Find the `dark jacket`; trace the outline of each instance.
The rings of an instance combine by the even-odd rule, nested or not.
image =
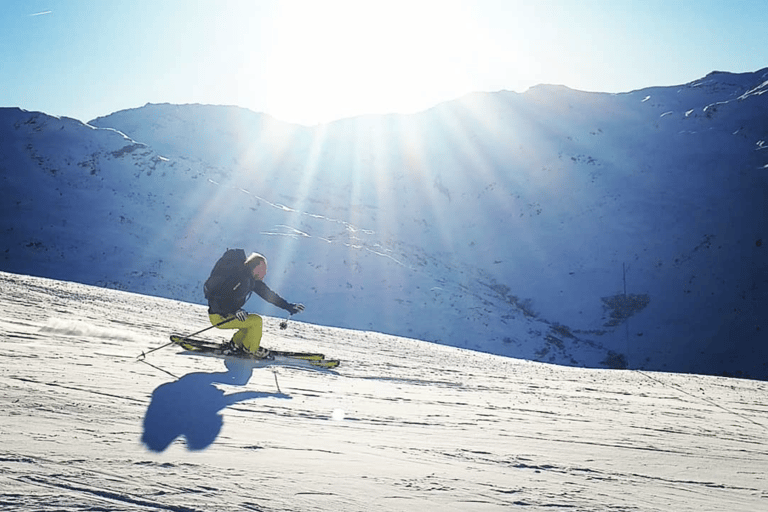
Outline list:
[[[228,285],[223,290],[216,293],[208,294],[209,314],[217,314],[225,317],[233,315],[240,310],[254,292],[266,301],[280,308],[290,311],[290,304],[267,286],[263,281],[255,279],[246,267],[241,272],[228,281]]]

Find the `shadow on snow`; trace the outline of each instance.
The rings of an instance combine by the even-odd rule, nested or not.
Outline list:
[[[155,389],[144,419],[144,430],[141,441],[153,452],[163,452],[177,437],[185,437],[188,450],[202,450],[210,446],[218,436],[223,425],[222,410],[229,406],[249,399],[273,397],[280,398],[291,398],[283,393],[269,393],[249,391],[227,394],[213,384],[223,384],[241,386],[247,384],[255,367],[247,361],[232,359],[225,359],[227,372],[206,373],[202,372],[187,374],[176,381],[164,384]]]

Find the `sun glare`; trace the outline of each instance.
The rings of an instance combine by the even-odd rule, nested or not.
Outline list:
[[[445,2],[394,2],[380,3],[352,1],[300,3],[288,2],[276,16],[277,21],[270,45],[273,49],[265,65],[270,87],[266,92],[266,103],[272,106],[271,114],[280,119],[305,124],[314,124],[362,114],[411,113],[465,93],[471,88],[471,76],[461,70],[473,57],[466,42],[482,35],[475,32],[470,21],[462,16],[461,9]]]
[[[252,91],[265,111],[281,121],[317,126],[310,137],[297,155],[302,159],[292,163],[301,173],[292,177],[294,187],[290,197],[271,198],[269,189],[258,192],[269,200],[288,204],[283,224],[267,228],[271,234],[282,234],[281,247],[272,255],[275,268],[288,268],[300,244],[311,238],[318,243],[316,261],[322,263],[323,254],[353,263],[364,260],[372,269],[383,260],[387,266],[387,290],[397,294],[414,270],[400,252],[398,241],[429,235],[435,250],[454,255],[453,249],[467,243],[450,230],[447,220],[469,177],[450,171],[462,162],[489,183],[496,181],[496,167],[477,143],[478,133],[494,132],[494,126],[480,125],[449,109],[435,117],[369,117],[365,114],[414,113],[481,89],[477,77],[493,67],[490,62],[513,62],[516,57],[505,48],[483,53],[477,51],[478,45],[488,49],[491,38],[464,4],[425,1],[355,2],[330,0],[326,2],[279,2],[269,18],[275,22],[253,37],[253,44],[265,44],[270,50],[265,58],[263,52],[254,52],[254,61],[244,60],[238,63],[240,92]],[[402,209],[399,199],[412,194],[426,206],[415,215]],[[358,119],[331,127],[323,124],[352,116]],[[279,289],[285,276],[273,275],[271,283]],[[318,202],[318,190],[325,190],[332,198]],[[394,314],[394,310],[383,309],[380,315]],[[334,202],[347,208],[328,207]]]

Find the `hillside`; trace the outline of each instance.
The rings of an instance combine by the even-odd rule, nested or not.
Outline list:
[[[150,105],[83,122],[15,109],[0,109],[2,270],[62,279],[200,303],[202,282],[226,246],[262,252],[271,260],[267,283],[287,299],[308,305],[302,320],[316,324],[382,332],[510,356],[576,366],[641,368],[768,378],[768,346],[765,342],[768,259],[766,255],[768,170],[768,69],[746,74],[714,73],[688,84],[615,94],[587,93],[554,86],[538,86],[523,94],[506,92],[474,94],[415,115],[353,118],[311,128],[288,124],[239,108],[196,105]],[[248,308],[274,316],[282,313],[254,300]]]

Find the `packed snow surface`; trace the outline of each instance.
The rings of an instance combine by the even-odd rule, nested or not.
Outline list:
[[[208,326],[203,306],[55,280],[0,272],[0,392],[4,413],[0,422],[0,509],[32,511],[324,511],[523,510],[656,511],[754,511],[768,509],[768,407],[765,401],[768,383],[719,377],[620,370],[581,369],[513,359],[394,336],[291,322],[286,330],[278,329],[279,318],[266,318],[264,346],[290,350],[319,350],[343,361],[337,371],[313,371],[189,355],[173,347],[147,352],[167,342],[170,332],[192,333]],[[226,333],[210,331],[200,335],[221,340]]]

